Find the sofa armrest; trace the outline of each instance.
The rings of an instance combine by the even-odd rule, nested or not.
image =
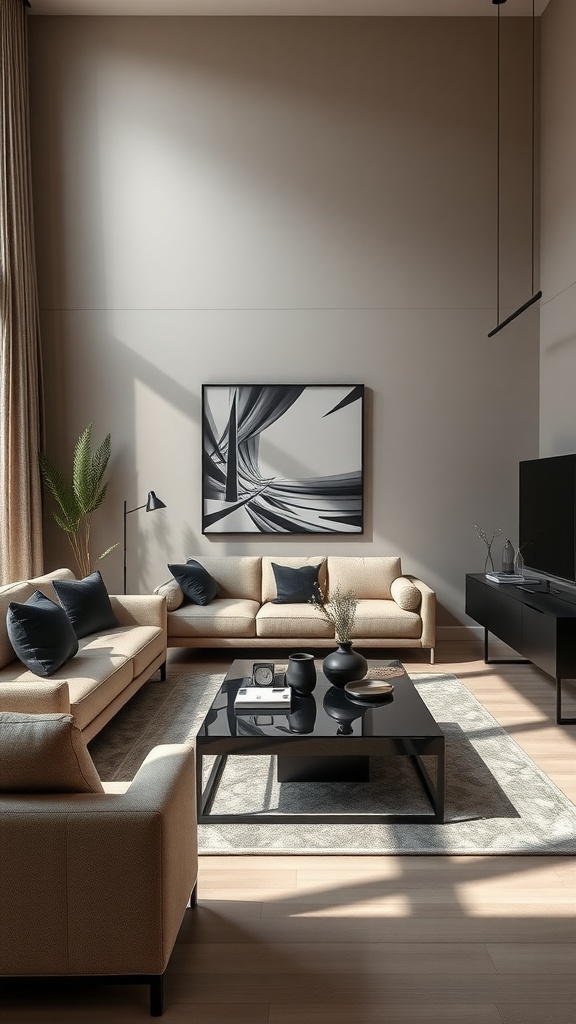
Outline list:
[[[167,622],[166,599],[159,595],[111,595],[110,598],[112,607],[121,625],[133,625],[156,626],[167,630]]]
[[[67,682],[59,681],[41,680],[37,682],[0,682],[0,710],[28,714],[63,713],[70,714],[70,704],[69,691]]]
[[[152,750],[124,795],[105,794],[0,795],[0,865],[11,885],[0,896],[0,914],[8,941],[2,945],[2,972],[6,974],[161,974],[166,966],[197,876],[194,751],[186,745],[166,745]],[[30,929],[30,921],[42,920],[43,929]]]
[[[405,574],[407,578],[417,587],[421,594],[421,602],[420,613],[422,621],[422,626],[421,643],[423,647],[430,648],[435,648],[436,632],[436,593],[425,583],[412,575]]]
[[[134,815],[153,815],[150,825],[155,834],[151,850],[145,840],[140,854],[147,859],[155,858],[155,865],[150,877],[161,879],[161,892],[157,905],[162,921],[162,956],[166,964],[177,937],[186,904],[196,884],[198,868],[196,802],[195,752],[192,746],[181,744],[165,744],[153,748],[145,759],[125,794],[117,798],[119,803],[118,818],[114,825],[114,834],[120,838],[124,833],[126,856],[126,870],[133,871],[131,853],[134,849],[133,822]],[[144,888],[140,898],[150,899]],[[117,913],[111,908],[112,918]],[[122,822],[126,815],[126,828]]]

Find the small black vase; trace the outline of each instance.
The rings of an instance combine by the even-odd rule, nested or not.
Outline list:
[[[303,695],[309,694],[314,690],[317,680],[314,658],[313,654],[303,653],[296,653],[289,656],[285,677],[287,685],[291,687],[296,693]]]
[[[288,717],[288,727],[290,732],[297,734],[309,734],[313,732],[315,723],[317,710],[315,697],[295,693],[292,700],[291,711]]]
[[[331,684],[342,689],[348,682],[362,679],[367,674],[367,661],[362,655],[352,649],[351,642],[339,642],[337,650],[330,653],[323,661],[323,673]]]

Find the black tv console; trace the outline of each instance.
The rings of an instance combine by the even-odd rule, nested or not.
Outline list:
[[[553,592],[534,593],[513,584],[498,584],[486,579],[485,574],[466,574],[465,612],[484,627],[484,663],[505,663],[504,659],[489,659],[488,654],[488,634],[492,633],[522,656],[521,661],[529,661],[556,680],[556,723],[561,724],[576,724],[576,718],[562,717],[562,680],[576,678],[576,605],[559,597]],[[512,663],[519,659],[505,659]]]

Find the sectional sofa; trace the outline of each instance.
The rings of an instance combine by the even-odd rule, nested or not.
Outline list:
[[[273,564],[295,568],[313,564],[319,564],[318,583],[328,599],[335,589],[352,590],[358,599],[353,643],[359,647],[384,648],[422,648],[430,650],[430,662],[434,661],[436,603],[435,592],[415,576],[402,574],[401,558],[394,556],[322,556],[193,555],[194,559],[202,565],[216,582],[218,595],[206,605],[196,604],[187,599],[174,578],[156,588],[155,594],[166,597],[167,612],[168,647],[267,647],[334,647],[334,631],[310,603],[275,603],[277,594]]]

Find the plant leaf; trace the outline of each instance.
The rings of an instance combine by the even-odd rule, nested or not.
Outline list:
[[[93,494],[91,471],[92,456],[91,449],[92,423],[90,423],[80,435],[76,443],[73,458],[73,472],[72,476],[74,492],[83,514],[88,514],[91,510]]]
[[[98,447],[92,458],[91,470],[93,491],[96,494],[106,469],[111,453],[111,435],[110,432]]]
[[[92,510],[94,511],[101,506],[105,498],[107,492],[108,484],[106,483],[102,488],[96,495],[93,501],[92,506]]]
[[[57,503],[67,524],[66,528],[67,532],[73,532],[78,528],[82,514],[72,487],[61,469],[45,455],[39,452],[39,464],[44,481],[48,489]]]
[[[105,550],[102,554],[97,557],[96,561],[100,561],[104,558],[116,548],[119,546],[119,542],[117,542]]]

